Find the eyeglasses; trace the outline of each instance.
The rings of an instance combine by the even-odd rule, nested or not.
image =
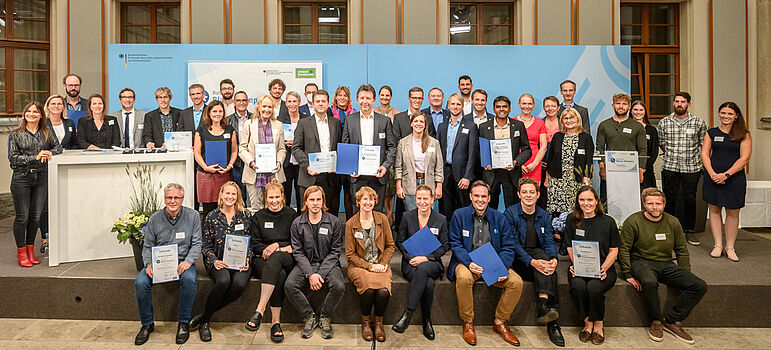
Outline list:
[[[247,99],[235,99],[235,102],[238,103],[247,103],[250,101]]]
[[[222,87],[221,90],[229,91],[233,91],[235,89],[232,87]]]
[[[66,87],[78,87],[81,85],[79,84],[65,84]]]
[[[409,97],[409,99],[414,100],[422,100],[425,98],[423,97]]]
[[[179,201],[183,199],[185,197],[168,196],[167,196],[164,198],[168,201]]]
[[[123,95],[125,96],[119,96],[119,98],[124,99],[133,99],[136,97],[132,96],[127,96]]]

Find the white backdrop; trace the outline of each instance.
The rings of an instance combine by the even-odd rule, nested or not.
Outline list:
[[[300,94],[302,99],[301,104],[306,103],[304,95],[304,88],[307,83],[313,82],[322,87],[322,61],[188,61],[188,86],[194,83],[202,84],[206,88],[205,101],[222,100],[219,90],[220,81],[229,77],[235,84],[235,92],[242,90],[248,94],[250,101],[248,110],[253,112],[256,100],[263,94],[268,94],[268,83],[275,78],[281,78],[287,86],[284,95],[290,91],[296,91]],[[187,106],[192,106],[192,101],[187,97]]]

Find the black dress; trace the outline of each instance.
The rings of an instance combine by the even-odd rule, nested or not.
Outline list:
[[[747,183],[745,172],[743,169],[726,179],[724,184],[717,184],[710,178],[709,174],[705,172],[703,184],[703,199],[708,203],[713,205],[730,209],[739,209],[744,207]],[[708,136],[712,142],[712,152],[710,158],[711,164],[714,171],[719,174],[728,171],[740,157],[740,141],[731,140],[729,135],[723,132],[718,128],[712,128],[707,131]]]

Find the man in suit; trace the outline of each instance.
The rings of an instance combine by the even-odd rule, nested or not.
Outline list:
[[[511,153],[513,157],[513,167],[502,169],[493,169],[488,165],[483,171],[483,178],[486,183],[491,184],[491,191],[490,206],[494,209],[498,209],[499,197],[502,188],[506,208],[519,201],[515,194],[518,181],[522,177],[521,166],[532,156],[532,151],[529,145],[526,128],[523,122],[509,118],[510,106],[510,100],[504,96],[497,96],[494,101],[495,119],[483,123],[479,128],[479,137],[491,140],[496,139],[511,139]]]
[[[372,106],[375,97],[376,91],[370,84],[364,84],[357,90],[357,101],[362,111],[346,116],[341,142],[362,145],[375,145],[380,146],[380,158],[381,166],[377,169],[377,176],[371,176],[355,174],[351,175],[351,195],[355,194],[361,187],[368,186],[375,190],[378,195],[378,201],[374,209],[383,212],[383,207],[386,183],[389,181],[388,170],[394,163],[397,147],[397,143],[393,133],[391,120],[386,116],[374,112]]]
[[[63,85],[65,89],[66,93],[66,106],[67,110],[73,110],[78,111],[87,112],[88,100],[84,98],[80,97],[80,91],[82,83],[82,79],[78,75],[74,74],[69,74],[63,78]]]
[[[181,131],[192,131],[183,129],[185,126],[182,119],[180,110],[170,106],[172,94],[168,87],[160,87],[155,92],[155,97],[159,107],[156,109],[146,113],[144,117],[144,126],[142,134],[142,142],[147,148],[164,147],[164,132]]]
[[[122,147],[131,149],[143,147],[142,136],[144,125],[144,121],[145,111],[135,109],[134,106],[136,94],[131,88],[123,88],[119,94],[119,98],[122,108],[111,114],[117,118],[121,134],[121,143]]]
[[[274,78],[269,84],[269,94],[274,104],[274,117],[279,120],[289,119],[289,113],[285,102],[281,99],[286,89],[286,84],[280,78]]]
[[[568,108],[575,108],[580,114],[582,121],[582,127],[586,132],[591,134],[591,125],[590,125],[588,109],[585,107],[578,105],[573,99],[576,93],[576,83],[571,80],[565,80],[560,85],[560,92],[563,97],[563,101],[559,108],[558,117],[561,116],[563,111]]]
[[[233,96],[235,107],[235,112],[231,114],[227,117],[227,122],[236,132],[236,138],[235,142],[239,144],[240,133],[246,121],[251,119],[252,115],[247,109],[249,102],[247,93],[243,91],[238,91]],[[246,188],[242,182],[243,168],[244,164],[240,157],[237,157],[232,170],[233,180],[237,183],[241,190],[242,197],[247,207],[251,206],[250,205]]]
[[[429,92],[429,107],[422,110],[422,111],[426,116],[430,116],[432,120],[434,128],[429,128],[429,130],[433,130],[435,136],[436,129],[440,124],[448,119],[450,114],[447,109],[442,108],[444,99],[443,96],[443,91],[437,87],[433,87]]]
[[[486,110],[487,98],[487,94],[485,90],[480,89],[476,89],[472,94],[472,104],[473,108],[471,113],[464,113],[464,116],[471,118],[474,123],[478,126],[489,120],[494,119],[494,115],[487,112]]]
[[[438,132],[438,137],[444,160],[444,191],[439,203],[440,212],[447,217],[451,217],[455,209],[468,206],[470,202],[468,191],[469,185],[474,179],[474,171],[478,166],[478,128],[469,117],[463,117],[463,100],[461,95],[456,93],[448,97],[448,108],[451,115],[447,122],[440,124]]]
[[[491,244],[504,266],[510,266],[515,257],[515,241],[509,224],[503,214],[488,206],[490,199],[490,187],[480,179],[471,184],[471,205],[459,209],[453,214],[449,229],[449,244],[452,255],[447,271],[448,280],[455,282],[459,316],[463,322],[462,331],[463,338],[469,345],[476,345],[476,334],[473,322],[474,318],[474,300],[473,296],[474,282],[480,278],[484,268],[473,262],[468,253],[488,243]],[[523,288],[522,278],[509,267],[508,275],[499,277],[494,286],[503,290],[499,298],[495,313],[493,328],[509,344],[519,347],[519,341],[506,324],[519,301]]]
[[[331,152],[337,150],[337,144],[341,141],[342,128],[341,123],[338,119],[330,117],[332,113],[328,113],[329,95],[326,90],[317,90],[311,99],[313,106],[313,114],[308,118],[303,118],[297,123],[291,153],[299,164],[298,178],[297,182],[300,188],[300,192],[304,193],[312,185],[320,186],[324,191],[326,199],[326,205],[331,213],[336,213],[339,207],[340,184],[335,173],[315,173],[310,171],[308,153]]]
[[[317,84],[313,82],[306,84],[304,90],[307,103],[299,107],[299,112],[307,115],[311,115],[314,109],[313,104],[313,94],[319,90]],[[331,115],[332,111],[330,106],[327,110],[327,115]]]
[[[190,99],[194,105],[181,111],[182,127],[182,131],[195,131],[200,125],[203,112],[206,106],[204,102],[205,93],[205,89],[203,85],[196,83],[189,86],[188,90]]]
[[[397,143],[398,145],[398,141],[412,133],[411,120],[411,115],[420,111],[424,98],[424,92],[422,88],[418,87],[412,87],[408,93],[408,98],[409,106],[408,110],[399,113],[394,116],[393,123],[393,128]],[[427,116],[426,127],[431,137],[436,137],[436,127],[433,122],[433,118],[429,118],[430,114],[424,110],[423,113]]]

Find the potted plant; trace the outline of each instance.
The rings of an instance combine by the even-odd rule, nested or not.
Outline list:
[[[142,249],[147,223],[151,214],[162,208],[162,202],[161,195],[162,186],[156,177],[163,172],[164,168],[156,169],[156,165],[138,165],[133,172],[127,165],[125,170],[130,182],[132,193],[129,199],[129,212],[116,220],[112,228],[111,232],[116,232],[119,243],[131,242],[137,272],[144,267],[142,256]]]

